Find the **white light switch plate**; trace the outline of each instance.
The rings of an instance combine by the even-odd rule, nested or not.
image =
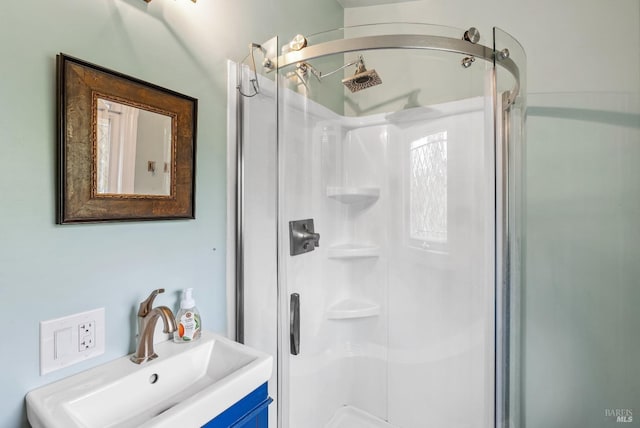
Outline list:
[[[105,313],[104,308],[97,309],[51,320],[40,322],[40,374],[43,375],[99,355],[103,354],[105,350]]]

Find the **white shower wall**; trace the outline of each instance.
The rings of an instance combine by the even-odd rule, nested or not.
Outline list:
[[[481,99],[472,99],[430,107],[441,112],[442,116],[413,122],[394,132],[396,140],[389,142],[390,173],[392,182],[400,182],[390,194],[387,204],[388,249],[389,371],[389,420],[399,427],[422,427],[427,420],[429,425],[441,427],[492,427],[494,370],[493,366],[494,304],[493,147],[484,130],[485,116]],[[406,183],[411,168],[407,163],[409,145],[412,141],[442,131],[447,132],[447,241],[434,250],[418,247],[407,237],[409,201]]]
[[[281,197],[281,305],[286,309],[290,293],[301,294],[301,354],[294,356],[288,354],[288,310],[283,310],[281,355],[282,397],[272,386],[269,393],[283,402],[289,428],[342,426],[336,412],[349,405],[388,422],[389,426],[412,428],[425,427],[490,427],[493,419],[494,347],[494,186],[493,141],[485,131],[485,108],[482,97],[395,113],[360,117],[342,117],[297,94],[287,92],[282,95],[280,115]],[[443,243],[418,245],[408,236],[410,215],[409,162],[412,141],[446,131],[447,240]],[[245,203],[253,204],[247,214],[247,238],[263,251],[275,247],[275,223],[272,218],[275,207],[275,141],[259,132],[245,132],[245,145],[258,151],[245,158],[246,189]],[[275,277],[273,253],[262,256],[250,248],[249,259],[245,261],[245,331],[247,344],[275,353],[277,343],[275,311]],[[289,257],[287,222],[312,217],[322,238],[315,252]],[[273,114],[266,94],[247,101],[253,119],[267,130]],[[359,193],[371,194],[359,201],[339,196],[341,191],[353,195]],[[345,257],[345,248],[360,248],[362,257]],[[263,89],[272,83],[260,81]],[[260,211],[267,210],[266,221]]]
[[[417,120],[389,117],[399,123],[390,124],[386,114],[353,119],[337,116],[306,100],[304,110],[285,111],[286,125],[282,131],[284,164],[283,211],[287,220],[314,218],[322,245],[312,253],[291,257],[283,253],[288,293],[299,292],[302,304],[301,354],[290,358],[289,377],[291,388],[290,426],[323,427],[340,407],[349,404],[401,427],[421,427],[427,420],[437,426],[480,426],[491,422],[493,407],[493,185],[492,144],[485,144],[483,99],[476,99],[425,108]],[[446,248],[435,251],[411,246],[407,240],[408,182],[408,155],[411,142],[441,131],[447,131],[449,232]],[[347,205],[326,195],[332,188],[359,189],[379,188],[378,200]],[[339,319],[327,319],[332,308],[356,303],[380,306],[378,315]],[[378,257],[336,259],[329,256],[333,248],[346,245],[380,247]]]

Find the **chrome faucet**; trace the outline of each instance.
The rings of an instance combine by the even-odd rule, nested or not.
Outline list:
[[[139,364],[154,359],[158,357],[154,350],[154,336],[155,328],[158,318],[162,318],[164,323],[164,333],[172,333],[177,330],[177,326],[175,318],[171,310],[165,306],[152,307],[153,301],[158,294],[164,293],[165,289],[155,289],[147,299],[140,303],[138,314],[138,339],[136,352],[130,358],[134,363]]]

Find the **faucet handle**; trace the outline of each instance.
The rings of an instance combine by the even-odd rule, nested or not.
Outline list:
[[[138,314],[137,313],[138,317],[143,317],[147,316],[152,309],[153,302],[156,296],[161,293],[165,292],[164,287],[159,289],[153,290],[147,299],[140,303]]]

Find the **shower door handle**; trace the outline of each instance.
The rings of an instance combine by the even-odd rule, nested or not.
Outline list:
[[[293,293],[290,297],[290,353],[293,355],[298,355],[300,351],[300,297],[298,293]]]

